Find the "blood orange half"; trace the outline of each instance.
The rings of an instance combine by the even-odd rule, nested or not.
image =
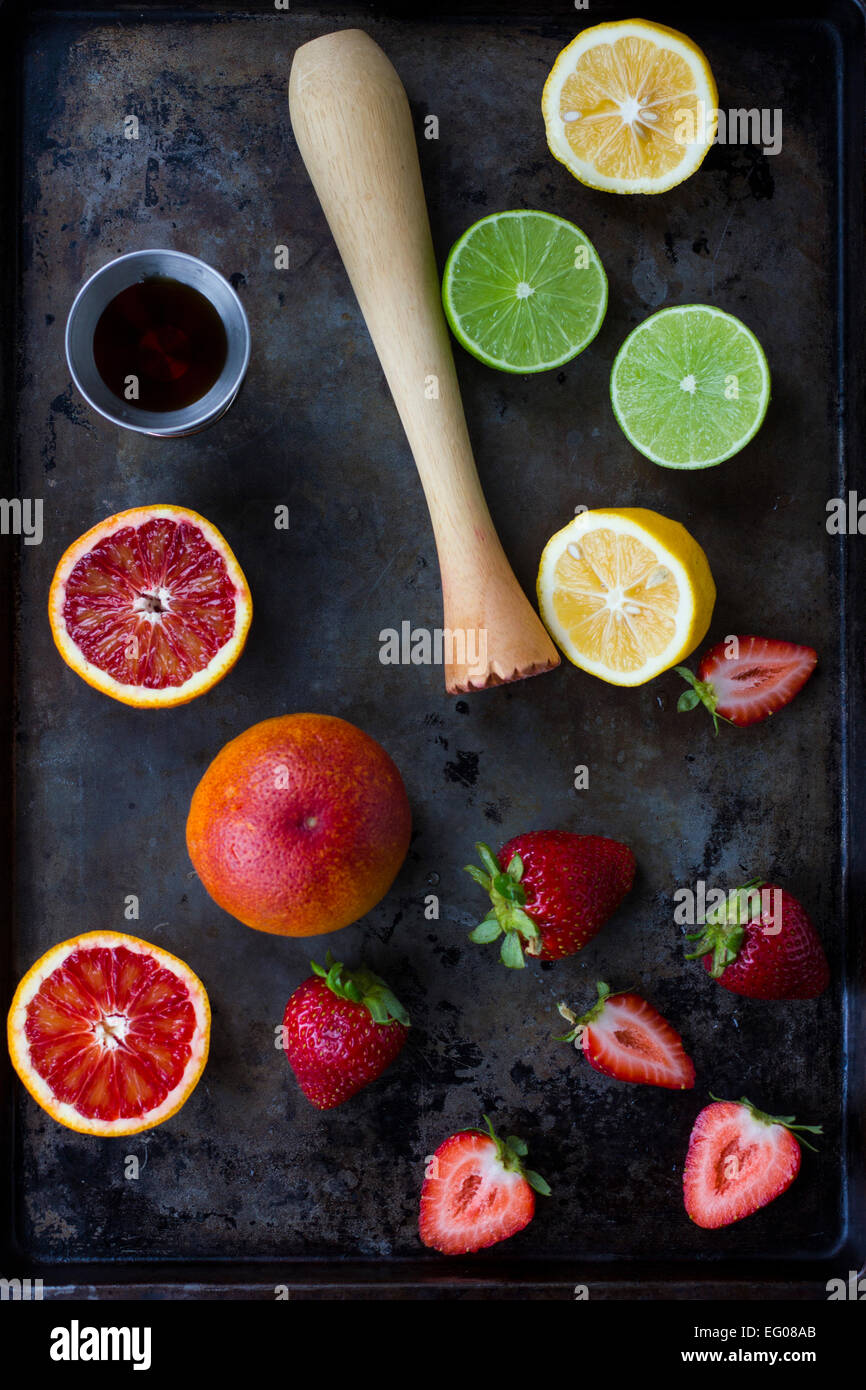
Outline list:
[[[14,1068],[34,1099],[59,1123],[83,1133],[112,1136],[133,1134],[163,1122],[185,1103],[198,1081],[209,1053],[210,1006],[202,983],[182,961],[157,946],[118,932],[87,933],[54,946],[30,968],[15,992],[8,1018],[8,1044]]]
[[[243,648],[253,612],[249,587],[233,553],[219,531],[199,514],[177,506],[153,505],[123,511],[94,526],[67,549],[56,568],[49,596],[49,616],[55,642],[65,662],[92,686],[124,703],[140,707],[165,707],[185,703],[208,690],[231,669]]]

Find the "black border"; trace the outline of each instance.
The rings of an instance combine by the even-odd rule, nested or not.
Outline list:
[[[238,1262],[37,1264],[14,1243],[14,1140],[12,1068],[7,1061],[0,1070],[0,1275],[43,1280],[43,1297],[54,1300],[274,1299],[276,1286],[288,1286],[292,1298],[357,1299],[573,1299],[575,1285],[587,1284],[592,1300],[825,1300],[827,1280],[866,1270],[866,913],[866,605],[866,543],[853,536],[843,548],[842,577],[845,630],[849,633],[844,674],[846,736],[842,822],[845,840],[844,893],[848,916],[845,1003],[846,1075],[846,1237],[828,1259],[800,1262],[712,1259],[693,1261],[620,1260],[580,1266],[567,1260],[527,1261],[498,1257],[447,1263],[431,1260]],[[858,486],[866,497],[864,458],[866,399],[866,282],[863,245],[866,183],[866,0],[835,0],[827,5],[789,4],[784,15],[822,21],[833,29],[838,52],[837,209],[838,406],[836,415],[841,497]],[[0,339],[0,439],[13,496],[17,494],[15,394],[19,275],[18,222],[20,171],[18,164],[21,91],[18,57],[25,30],[58,14],[135,15],[136,21],[274,14],[271,2],[245,7],[227,4],[78,4],[71,0],[36,5],[0,0],[0,196],[5,204],[0,262],[0,303],[7,307]],[[13,547],[0,544],[0,785],[13,790],[13,737],[16,724],[14,634],[17,597]],[[463,6],[436,5],[436,21],[459,23],[481,16],[505,24],[550,19],[552,6],[542,0],[523,0],[512,7],[490,0],[468,0]],[[3,913],[7,948],[0,952],[0,985],[6,1002],[12,997],[10,949],[13,937],[14,869],[14,793],[0,798],[0,842],[6,849],[8,894]],[[292,9],[332,16],[336,27],[384,15],[418,23],[425,15],[410,1],[357,6],[292,0]],[[730,18],[754,17],[754,5],[734,0],[725,9]],[[596,0],[590,16],[575,12],[577,24],[604,20],[607,3]],[[761,21],[772,21],[772,11],[760,10]]]

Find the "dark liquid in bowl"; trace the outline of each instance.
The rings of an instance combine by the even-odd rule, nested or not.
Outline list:
[[[196,289],[169,277],[153,276],[128,287],[107,304],[95,327],[93,346],[94,362],[105,384],[117,397],[134,407],[149,411],[175,411],[194,404],[210,390],[221,374],[227,355],[227,337],[221,317],[209,300]]]

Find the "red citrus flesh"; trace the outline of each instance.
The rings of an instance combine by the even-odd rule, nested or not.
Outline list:
[[[146,942],[116,933],[94,933],[57,946],[31,968],[16,992],[9,1018],[9,1038],[13,1063],[36,1100],[59,1122],[93,1133],[130,1133],[160,1122],[180,1107],[194,1088],[206,1060],[210,1017],[206,994],[200,982],[183,962]]]
[[[236,593],[223,556],[211,545],[199,529],[188,522],[161,518],[114,531],[79,559],[67,580],[63,616],[68,634],[89,661],[122,684],[154,689],[180,686],[208,664],[235,632]]]

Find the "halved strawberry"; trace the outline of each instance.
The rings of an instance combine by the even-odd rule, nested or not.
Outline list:
[[[558,1041],[573,1041],[596,1070],[622,1081],[674,1089],[690,1089],[694,1086],[695,1068],[684,1048],[680,1036],[658,1011],[639,995],[625,992],[612,995],[607,984],[598,982],[598,1001],[580,1019],[563,1003],[559,1005],[559,1013],[575,1026]]]
[[[719,718],[738,726],[747,726],[764,720],[789,703],[803,687],[815,668],[818,656],[814,649],[789,642],[752,636],[728,637],[710,649],[701,659],[697,677],[687,668],[678,665],[675,669],[693,687],[681,694],[677,707],[680,712],[689,711],[702,702],[712,716],[717,734]]]
[[[800,1166],[800,1141],[813,1148],[806,1140],[798,1141],[793,1131],[821,1134],[821,1126],[796,1125],[793,1117],[773,1117],[759,1110],[744,1097],[738,1103],[716,1100],[699,1113],[690,1137],[683,1178],[685,1208],[690,1218],[702,1228],[715,1229],[735,1222],[753,1213],[785,1192],[797,1176]]]
[[[529,1224],[535,1212],[535,1192],[549,1196],[550,1188],[542,1177],[522,1165],[528,1151],[524,1141],[512,1135],[502,1141],[494,1132],[490,1119],[484,1115],[488,1133],[478,1130],[461,1131],[449,1137],[428,1160],[421,1196],[419,1230],[422,1243],[445,1254],[466,1254],[493,1245],[517,1233]]]

